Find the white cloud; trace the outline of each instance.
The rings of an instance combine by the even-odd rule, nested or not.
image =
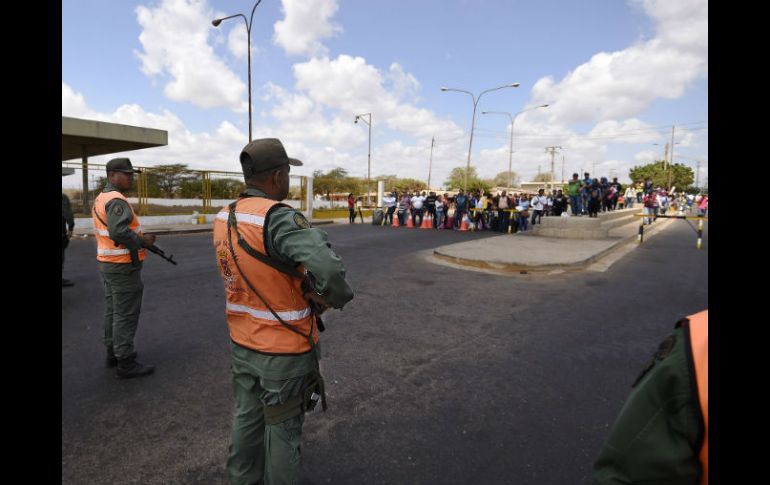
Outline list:
[[[404,72],[403,68],[400,64],[393,62],[390,67],[389,70],[388,80],[392,83],[394,91],[394,95],[400,98],[414,98],[419,90],[420,88],[420,84],[412,74]]]
[[[593,122],[631,117],[643,111],[656,98],[676,98],[682,95],[686,87],[699,78],[706,78],[708,71],[708,8],[706,0],[685,0],[681,2],[670,2],[655,0],[647,0],[642,4],[645,10],[656,22],[657,36],[649,41],[637,43],[624,50],[609,53],[605,52],[598,53],[569,73],[557,84],[552,77],[545,77],[539,80],[531,90],[535,101],[544,103],[558,101],[548,112],[552,120],[560,123]]]
[[[128,125],[166,130],[168,134],[168,146],[151,148],[93,157],[89,159],[92,163],[103,164],[111,159],[122,155],[130,158],[134,165],[143,166],[182,163],[193,169],[221,170],[240,172],[238,154],[245,143],[247,135],[225,120],[211,133],[191,133],[178,116],[166,109],[160,114],[145,111],[141,106],[134,104],[121,105],[112,113],[97,112],[88,106],[83,96],[62,82],[62,115]]]
[[[227,45],[230,52],[237,58],[248,62],[248,57],[247,30],[245,29],[245,25],[241,25],[239,19],[233,19],[233,23],[227,36]],[[251,47],[256,55],[257,50],[253,44]]]
[[[144,51],[135,53],[142,63],[141,69],[149,77],[160,77],[168,80],[164,88],[164,94],[173,101],[188,102],[202,108],[225,106],[240,112],[248,111],[246,85],[214,53],[207,41],[209,34],[222,35],[211,23],[211,19],[222,17],[207,7],[203,2],[191,0],[164,0],[156,7],[140,6],[136,8],[137,20],[143,30],[139,37]]]
[[[632,118],[623,121],[609,120],[602,121],[595,125],[593,129],[588,133],[587,137],[598,139],[603,142],[608,143],[626,143],[631,144],[648,143],[652,143],[660,139],[660,133],[655,127],[636,118]]]
[[[331,18],[337,11],[338,5],[336,0],[282,0],[282,10],[285,15],[285,19],[274,23],[274,43],[280,46],[290,55],[326,55],[328,50],[320,41],[343,31],[339,25],[332,23]]]
[[[93,118],[95,113],[88,108],[81,93],[76,93],[70,86],[63,82],[62,83],[62,115],[65,116],[79,118]]]

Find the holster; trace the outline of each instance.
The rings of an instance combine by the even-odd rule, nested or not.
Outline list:
[[[312,371],[306,378],[303,388],[300,393],[289,398],[286,402],[276,405],[264,406],[264,417],[266,425],[274,425],[279,424],[306,412],[314,409],[320,399],[322,402],[323,410],[326,411],[325,394],[323,379],[318,371]]]

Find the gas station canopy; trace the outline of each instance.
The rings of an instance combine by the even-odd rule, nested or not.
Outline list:
[[[168,145],[168,131],[97,121],[66,117],[62,116],[62,161],[73,159],[80,159],[94,156],[160,146]]]

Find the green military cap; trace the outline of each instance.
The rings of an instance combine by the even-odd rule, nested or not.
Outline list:
[[[106,170],[108,172],[113,171],[117,172],[132,173],[141,173],[141,170],[133,168],[132,164],[129,158],[116,158],[111,160],[107,163]]]
[[[240,155],[240,160],[244,174],[247,176],[269,170],[278,168],[285,165],[303,166],[302,162],[296,159],[288,157],[284,148],[280,140],[273,138],[266,138],[252,141],[244,147]]]

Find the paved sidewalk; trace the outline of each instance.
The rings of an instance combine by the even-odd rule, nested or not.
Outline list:
[[[508,235],[503,234],[499,236],[438,247],[433,252],[438,259],[465,266],[511,272],[538,272],[558,270],[572,270],[583,269],[624,243],[636,241],[639,227],[638,220],[610,230],[610,238],[598,240],[569,239],[533,236],[530,231]],[[666,228],[673,220],[659,220],[651,225],[645,226],[644,239]]]

